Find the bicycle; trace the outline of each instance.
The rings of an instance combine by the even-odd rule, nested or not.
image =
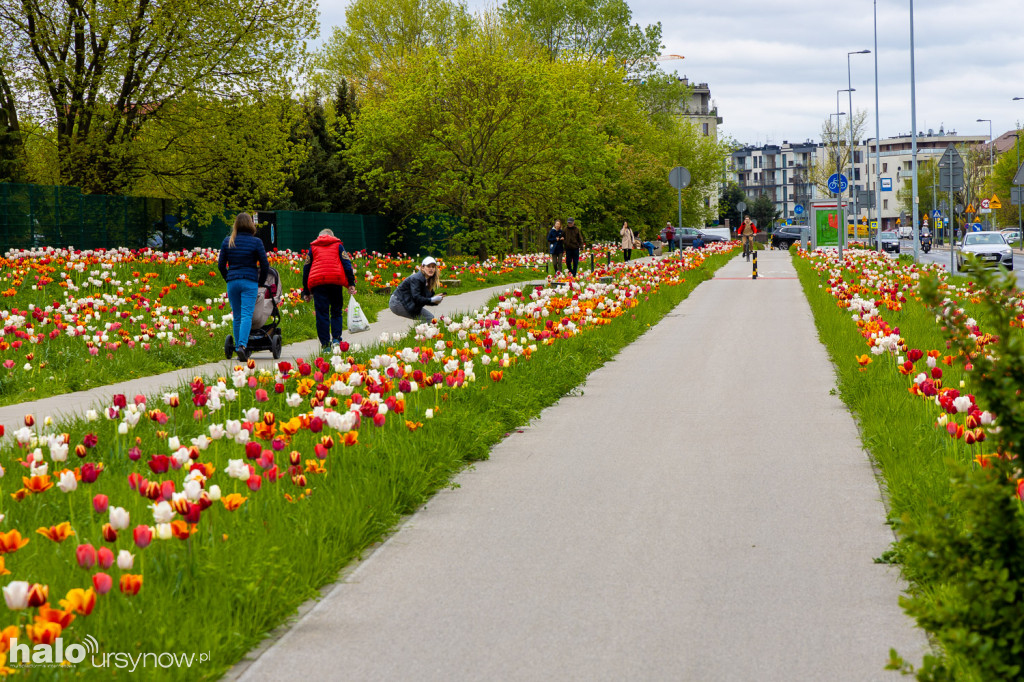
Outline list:
[[[742,237],[743,249],[743,256],[749,263],[750,259],[752,250],[752,237]]]

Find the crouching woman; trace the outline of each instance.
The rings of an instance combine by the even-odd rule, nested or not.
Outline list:
[[[428,256],[423,260],[419,270],[405,279],[397,288],[390,298],[389,307],[392,312],[401,317],[411,319],[417,319],[428,322],[432,321],[434,317],[433,313],[424,308],[429,305],[436,305],[443,300],[444,294],[434,294],[440,283],[437,263],[434,258]]]

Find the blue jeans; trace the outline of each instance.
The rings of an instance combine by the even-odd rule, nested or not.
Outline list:
[[[227,293],[233,319],[233,331],[236,347],[246,347],[250,331],[255,303],[258,291],[257,282],[249,279],[235,279],[227,282]]]
[[[344,287],[338,284],[324,284],[311,289],[316,319],[316,330],[321,346],[326,347],[334,343],[340,343],[342,339],[344,301],[343,297]]]
[[[641,247],[647,249],[650,257],[654,257],[654,247],[652,243],[648,241],[643,241]]]

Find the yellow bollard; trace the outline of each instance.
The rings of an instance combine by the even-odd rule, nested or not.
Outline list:
[[[753,255],[753,276],[752,278],[756,280],[758,278],[757,269],[757,251],[755,250],[752,255]]]

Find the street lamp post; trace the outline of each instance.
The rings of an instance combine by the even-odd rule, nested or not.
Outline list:
[[[878,71],[877,10],[877,0],[873,1],[874,16],[874,65],[875,87],[876,128],[875,147],[875,216],[876,226],[875,230],[876,248],[879,253],[883,250],[878,234],[882,228],[880,174],[881,170],[880,159],[880,130],[879,107]],[[871,213],[869,210],[869,234],[870,232],[870,217]]]
[[[840,117],[846,113],[838,111],[838,91],[837,94],[837,112],[829,115],[830,119],[836,117],[836,126],[835,130],[836,134],[836,175],[841,174],[841,165],[839,143]],[[839,225],[842,221],[841,199],[842,193],[837,191],[837,224],[838,232],[838,248],[840,260],[842,258],[843,250],[843,246],[842,235],[845,230],[845,225]]]
[[[857,190],[855,182],[854,133],[854,111],[852,105],[852,90],[851,75],[850,56],[854,54],[869,54],[870,50],[863,50],[847,53],[848,69],[848,88],[849,110],[850,114],[848,119],[850,131],[850,155],[851,175],[850,179],[852,206],[853,204],[854,229],[855,235],[858,235],[857,229],[857,221],[859,217],[859,213],[857,201]]]
[[[989,122],[989,162],[988,174],[991,179],[993,169],[993,150],[992,121],[989,119],[982,119],[978,118],[977,122]],[[989,213],[986,219],[988,229],[993,229],[992,219],[994,214]]]
[[[911,93],[912,129],[912,235],[914,250],[914,263],[919,262],[919,242],[918,209],[919,200],[918,189],[917,129],[916,124],[916,90],[915,69],[913,0],[909,0],[910,38]]]

